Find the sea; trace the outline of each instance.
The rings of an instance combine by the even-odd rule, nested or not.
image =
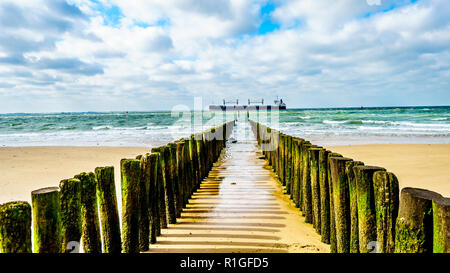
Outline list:
[[[151,147],[164,144],[202,130],[216,126],[228,120],[236,120],[243,125],[248,118],[262,122],[287,134],[307,139],[319,145],[346,145],[387,143],[398,144],[402,143],[413,144],[450,144],[450,106],[424,107],[389,107],[353,108],[288,109],[284,111],[258,112],[234,112],[227,113],[206,111],[182,112],[161,111],[157,112],[112,112],[50,113],[26,113],[0,114],[0,146],[6,147],[15,146],[134,146]],[[251,134],[248,129],[247,134]]]

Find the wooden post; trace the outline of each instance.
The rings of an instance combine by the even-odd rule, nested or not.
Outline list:
[[[174,184],[173,161],[171,153],[171,149],[170,144],[161,148],[161,152],[164,157],[164,188],[166,196],[166,204],[168,220],[169,224],[176,224],[176,208],[174,190]]]
[[[67,179],[61,181],[59,185],[60,191],[60,211],[61,219],[62,239],[62,243],[61,248],[63,252],[71,252],[72,248],[69,244],[69,242],[76,242],[81,246],[82,227],[81,204],[81,181],[77,179]]]
[[[285,134],[280,133],[279,146],[279,161],[278,172],[280,180],[280,181],[284,187],[285,184],[284,178],[285,170],[285,149],[284,151],[285,143]]]
[[[181,213],[184,206],[186,182],[185,168],[184,149],[184,142],[185,141],[181,140],[176,142],[176,163],[178,181],[177,183],[178,187],[177,204],[177,217],[181,217]]]
[[[150,208],[149,204],[150,184],[150,176],[151,171],[149,163],[149,154],[141,156],[140,163],[141,172],[140,170],[139,189],[138,188],[139,196],[139,203],[140,207],[139,212],[139,245],[140,251],[149,251],[150,236]]]
[[[320,196],[320,207],[321,241],[328,244],[330,243],[330,201],[328,179],[328,157],[329,151],[325,149],[321,149],[319,152],[318,164]]]
[[[373,177],[376,218],[377,234],[377,241],[379,245],[379,251],[382,253],[393,253],[395,249],[395,227],[399,206],[399,184],[397,178],[393,173],[382,171],[375,172]]]
[[[170,150],[171,168],[171,172],[172,180],[174,209],[175,213],[175,219],[181,216],[182,204],[180,198],[180,194],[181,186],[180,188],[181,181],[179,175],[179,166],[177,148],[177,144],[175,143],[171,143],[169,144]]]
[[[102,231],[103,245],[103,253],[121,253],[122,247],[120,225],[117,201],[114,174],[114,167],[110,166],[106,167],[99,167],[95,168],[95,173],[97,181],[97,195],[99,206],[100,215]]]
[[[432,205],[433,211],[433,253],[450,253],[450,198],[435,198]]]
[[[286,145],[285,149],[286,153],[286,179],[285,177],[286,183],[286,194],[290,195],[291,193],[291,189],[292,169],[292,136],[289,136],[289,134],[286,138]]]
[[[100,227],[98,213],[96,186],[97,183],[95,177],[94,173],[90,172],[91,173],[82,173],[74,177],[81,181],[81,204],[82,226],[82,233],[83,251],[86,253],[101,253],[102,251]]]
[[[139,201],[139,185],[141,168],[140,170],[140,161],[135,159],[121,159],[121,183],[122,205],[122,236],[123,244],[122,248],[124,253],[139,253],[139,208],[140,210]]]
[[[360,253],[367,253],[371,251],[377,239],[376,228],[376,217],[373,184],[373,174],[377,171],[386,171],[382,168],[373,166],[355,166],[356,188],[357,197],[358,217],[359,241],[359,247]]]
[[[301,162],[300,155],[300,149],[302,140],[300,139],[295,139],[293,142],[293,149],[294,153],[293,158],[293,179],[292,192],[293,202],[298,209],[299,205],[299,188],[300,182],[299,184],[300,176],[300,166]]]
[[[35,253],[61,253],[61,243],[62,239],[61,234],[61,223],[60,214],[59,191],[59,187],[50,187],[37,190],[31,192],[32,200],[32,211],[34,235],[34,241],[33,248]]]
[[[313,222],[313,226],[318,234],[321,234],[321,224],[320,201],[320,196],[319,173],[319,154],[322,148],[309,148],[310,166],[310,171],[311,191]]]
[[[303,210],[302,210],[305,217],[305,222],[308,223],[312,223],[312,199],[311,192],[310,159],[309,148],[313,148],[311,144],[308,144],[303,147],[302,157],[303,165],[302,163],[303,175],[302,188],[303,202]]]
[[[346,173],[349,187],[350,207],[350,253],[359,253],[359,240],[358,217],[357,200],[356,187],[356,181],[355,172],[353,168],[355,166],[365,165],[360,161],[347,161],[346,164]]]
[[[151,154],[155,154],[157,158],[156,183],[158,198],[159,220],[160,226],[157,230],[157,236],[161,235],[161,229],[167,228],[167,219],[166,204],[166,200],[164,186],[164,171],[163,160],[164,162],[163,156],[160,151],[161,151],[161,147],[151,149]]]
[[[160,217],[159,202],[159,198],[158,183],[161,181],[158,181],[158,159],[159,153],[151,153],[148,162],[150,170],[150,185],[149,189],[150,211],[150,243],[155,244],[157,240],[157,236],[160,235]]]
[[[335,219],[335,214],[333,198],[333,191],[331,173],[330,161],[329,158],[332,157],[342,157],[342,155],[333,152],[329,152],[328,154],[327,163],[327,180],[329,192],[330,200],[330,253],[336,253],[337,251],[336,226]]]
[[[407,187],[401,190],[399,213],[398,214],[395,230],[395,253],[431,253],[433,249],[433,226],[432,203],[432,199],[438,199],[442,197],[440,194],[427,190]]]
[[[24,201],[17,201],[13,202],[10,202],[0,205],[0,253],[32,253],[31,234],[31,207],[29,203]]]
[[[184,171],[185,185],[184,194],[183,207],[185,207],[189,200],[191,193],[191,188],[193,177],[193,170],[191,166],[192,162],[190,160],[190,153],[189,151],[190,143],[189,139],[184,139],[183,157],[184,161]]]
[[[334,207],[336,235],[336,249],[337,253],[349,253],[350,247],[350,204],[349,189],[347,177],[345,170],[346,163],[353,160],[352,159],[343,157],[331,157],[329,158],[331,170],[331,186],[333,189],[333,195],[332,195]]]

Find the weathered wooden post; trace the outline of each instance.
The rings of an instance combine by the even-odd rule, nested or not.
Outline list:
[[[71,252],[71,246],[68,244],[71,242],[75,242],[79,245],[81,245],[82,227],[81,204],[81,181],[73,178],[74,179],[66,179],[61,181],[59,185],[60,191],[60,209],[61,221],[62,239],[62,243],[61,248],[63,252]]]
[[[358,217],[357,198],[356,189],[356,181],[355,172],[353,168],[355,166],[365,165],[360,161],[347,161],[346,164],[346,173],[349,186],[350,208],[350,253],[359,253],[359,240]]]
[[[90,173],[82,173],[75,176],[75,178],[81,180],[81,204],[82,226],[82,233],[83,251],[86,253],[101,253],[102,249],[100,228],[98,213],[96,186],[97,183],[94,175],[91,171]]]
[[[342,155],[333,152],[329,152],[328,154],[327,163],[327,180],[329,192],[330,200],[330,252],[332,253],[336,253],[337,251],[336,231],[335,218],[335,214],[333,198],[333,192],[331,170],[329,157],[342,157]]]
[[[285,172],[285,149],[284,151],[286,136],[285,138],[285,134],[280,133],[279,138],[280,136],[279,143],[279,159],[278,174],[281,182],[284,187],[285,184],[284,176]]]
[[[150,211],[150,243],[155,244],[157,240],[157,236],[160,235],[160,215],[159,206],[158,175],[158,159],[159,153],[151,153],[148,162],[150,170],[150,185],[149,189]]]
[[[176,164],[178,181],[177,183],[178,187],[177,210],[177,217],[181,217],[181,213],[184,206],[184,202],[186,193],[185,191],[186,185],[185,164],[184,153],[184,140],[181,140],[176,142],[176,158],[177,166]]]
[[[152,148],[151,153],[151,154],[155,154],[156,157],[157,155],[157,168],[156,172],[157,178],[156,177],[157,185],[156,183],[158,198],[159,220],[160,226],[157,230],[158,237],[161,233],[161,229],[167,228],[167,219],[166,204],[166,200],[164,186],[164,168],[163,164],[164,159],[162,154],[161,151],[161,147],[157,147],[159,148]]]
[[[292,193],[292,198],[294,203],[296,207],[299,207],[299,198],[298,193],[299,195],[299,190],[298,188],[300,183],[299,182],[300,176],[299,174],[300,170],[300,166],[301,160],[299,159],[300,153],[299,151],[301,143],[301,139],[297,138],[293,140],[293,172]]]
[[[349,189],[347,177],[345,170],[346,163],[353,160],[352,159],[343,157],[331,157],[329,158],[331,170],[331,186],[333,189],[333,194],[331,197],[333,200],[335,216],[336,240],[336,251],[339,253],[349,253],[350,247],[350,204]]]
[[[176,206],[175,202],[174,183],[174,172],[173,167],[172,148],[168,145],[163,147],[161,151],[162,151],[164,158],[164,180],[165,184],[164,185],[166,196],[166,204],[169,224],[176,224]]]
[[[136,159],[121,159],[121,183],[122,205],[122,236],[123,244],[122,248],[124,253],[139,253],[139,212],[140,208],[139,203],[139,185],[141,168],[140,170],[140,161]]]
[[[320,211],[321,237],[321,241],[328,244],[330,243],[330,201],[328,179],[328,157],[329,151],[325,149],[321,149],[319,152],[318,164],[320,196]]]
[[[372,166],[355,166],[356,187],[357,199],[358,215],[359,245],[360,253],[367,253],[371,251],[371,246],[377,241],[376,226],[376,218],[374,194],[373,183],[373,174],[377,171],[385,171],[384,168]]]
[[[179,177],[179,169],[177,153],[177,144],[175,143],[171,143],[168,145],[170,148],[171,170],[171,174],[173,191],[173,199],[174,205],[175,219],[181,216],[182,204],[180,198],[180,194],[181,186],[180,188],[181,181]]]
[[[121,235],[119,217],[116,193],[114,174],[114,167],[110,166],[105,167],[99,167],[95,168],[95,173],[97,181],[97,195],[99,206],[103,243],[103,253],[120,253],[122,249]]]
[[[382,171],[375,172],[373,177],[376,218],[377,236],[377,241],[379,245],[379,251],[382,253],[393,253],[395,249],[395,227],[399,206],[399,184],[397,178],[393,173]]]
[[[33,248],[35,253],[62,253],[61,244],[62,239],[61,234],[61,223],[60,212],[59,187],[49,187],[36,190],[31,192],[32,200],[32,211],[34,235],[34,241]]]
[[[150,174],[151,170],[148,163],[149,159],[149,154],[146,154],[140,157],[140,164],[141,172],[140,170],[139,189],[138,188],[139,196],[139,200],[138,200],[140,208],[139,209],[139,245],[140,251],[149,251],[150,235],[150,210],[149,206],[150,180]]]
[[[31,234],[31,207],[29,203],[24,201],[17,201],[13,202],[10,202],[0,205],[0,253],[32,253]]]
[[[286,148],[285,146],[286,154],[286,179],[285,177],[286,183],[285,181],[286,187],[286,194],[291,195],[291,189],[292,169],[292,136],[288,135],[287,134],[286,141]]]
[[[311,194],[313,221],[313,226],[318,234],[321,234],[321,224],[320,201],[320,196],[319,173],[319,152],[324,149],[320,148],[309,148],[310,166],[310,172],[311,190]]]
[[[433,211],[433,253],[450,253],[450,198],[435,198],[432,205]]]
[[[186,205],[189,201],[190,196],[193,182],[193,174],[192,163],[190,159],[190,140],[188,139],[184,139],[184,147],[183,151],[184,155],[183,154],[184,164],[184,173],[185,181],[184,198],[183,207],[186,207]]]
[[[302,190],[302,194],[303,198],[302,199],[303,203],[302,205],[303,209],[302,211],[305,217],[305,223],[312,223],[312,204],[310,172],[310,158],[309,149],[314,147],[310,144],[306,144],[303,148],[302,155],[302,167],[303,175],[302,180],[303,178],[302,185],[303,189]]]
[[[432,200],[441,198],[442,196],[438,193],[422,189],[406,187],[401,190],[399,213],[398,214],[395,230],[395,253],[431,253],[433,249],[433,225]]]

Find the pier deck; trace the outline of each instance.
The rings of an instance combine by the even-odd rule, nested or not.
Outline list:
[[[276,176],[263,158],[246,123],[238,122],[233,136],[237,139],[237,143],[230,143],[224,151],[219,161],[215,163],[208,176],[191,198],[187,206],[176,224],[170,224],[168,228],[163,230],[156,244],[151,244],[149,252],[238,252],[329,252],[329,245],[322,243],[310,224],[305,224],[300,212],[283,192],[284,191]]]

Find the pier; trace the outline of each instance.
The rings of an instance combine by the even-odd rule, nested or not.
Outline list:
[[[262,155],[248,123],[244,122],[237,122],[232,135],[237,141],[236,143],[228,142],[219,159],[214,165],[207,178],[202,181],[199,188],[191,197],[176,224],[169,225],[167,229],[162,230],[156,244],[150,246],[150,252],[203,252],[207,253],[224,252],[243,253],[274,252],[278,253],[291,252],[329,252],[329,246],[320,241],[320,236],[314,232],[312,225],[306,223],[288,196],[284,194],[284,189]]]

